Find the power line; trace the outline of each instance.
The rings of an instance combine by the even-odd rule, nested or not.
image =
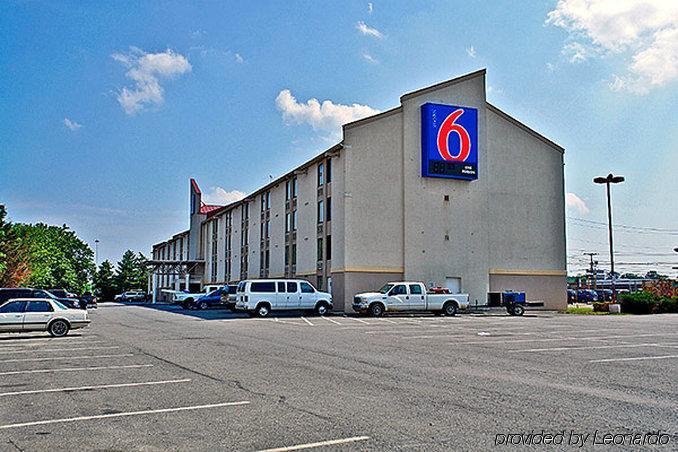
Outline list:
[[[629,226],[627,225],[615,224],[613,228],[617,229],[626,230],[626,232],[649,233],[657,234],[678,235],[678,230],[672,229],[649,227]],[[593,225],[598,226],[602,226],[602,228],[607,228],[607,223],[575,217],[566,216],[567,219],[575,222],[584,223],[584,224],[577,224],[585,228],[585,224],[591,225],[591,228],[597,229],[601,229],[601,227],[593,227]]]

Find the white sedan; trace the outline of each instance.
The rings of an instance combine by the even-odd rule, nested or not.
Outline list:
[[[86,310],[70,309],[55,299],[11,299],[0,306],[0,333],[47,331],[54,337],[63,337],[72,329],[79,329],[89,325],[90,321]]]

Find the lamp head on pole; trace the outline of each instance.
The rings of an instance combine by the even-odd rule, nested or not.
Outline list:
[[[621,183],[625,181],[625,178],[622,176],[615,176],[611,173],[607,175],[609,176],[603,177],[597,177],[593,179],[593,182],[599,184]]]

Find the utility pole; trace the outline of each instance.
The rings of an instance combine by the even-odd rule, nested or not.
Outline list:
[[[590,252],[588,253],[582,253],[590,257],[590,273],[591,277],[593,280],[593,290],[597,289],[597,280],[595,270],[595,266],[597,263],[597,261],[594,261],[593,257],[598,255],[600,253]]]

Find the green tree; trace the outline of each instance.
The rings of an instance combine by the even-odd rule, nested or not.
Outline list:
[[[94,279],[94,284],[97,296],[103,301],[112,301],[116,293],[116,283],[113,266],[111,262],[106,260],[101,263]]]
[[[135,254],[132,250],[127,250],[123,255],[121,259],[117,264],[115,279],[118,292],[123,292],[132,289],[141,289],[147,286],[147,281],[146,258],[142,253]]]
[[[93,259],[94,254],[91,248],[74,234],[66,225],[59,227],[39,223],[34,225],[30,224],[14,224],[12,229],[19,242],[27,251],[30,270],[30,275],[24,284],[40,288],[63,288],[72,292],[82,293],[90,288],[90,282],[95,270]]]
[[[27,250],[25,246],[18,240],[12,224],[6,220],[7,211],[4,205],[0,205],[0,287],[16,287],[21,285],[28,280],[30,273]]]

